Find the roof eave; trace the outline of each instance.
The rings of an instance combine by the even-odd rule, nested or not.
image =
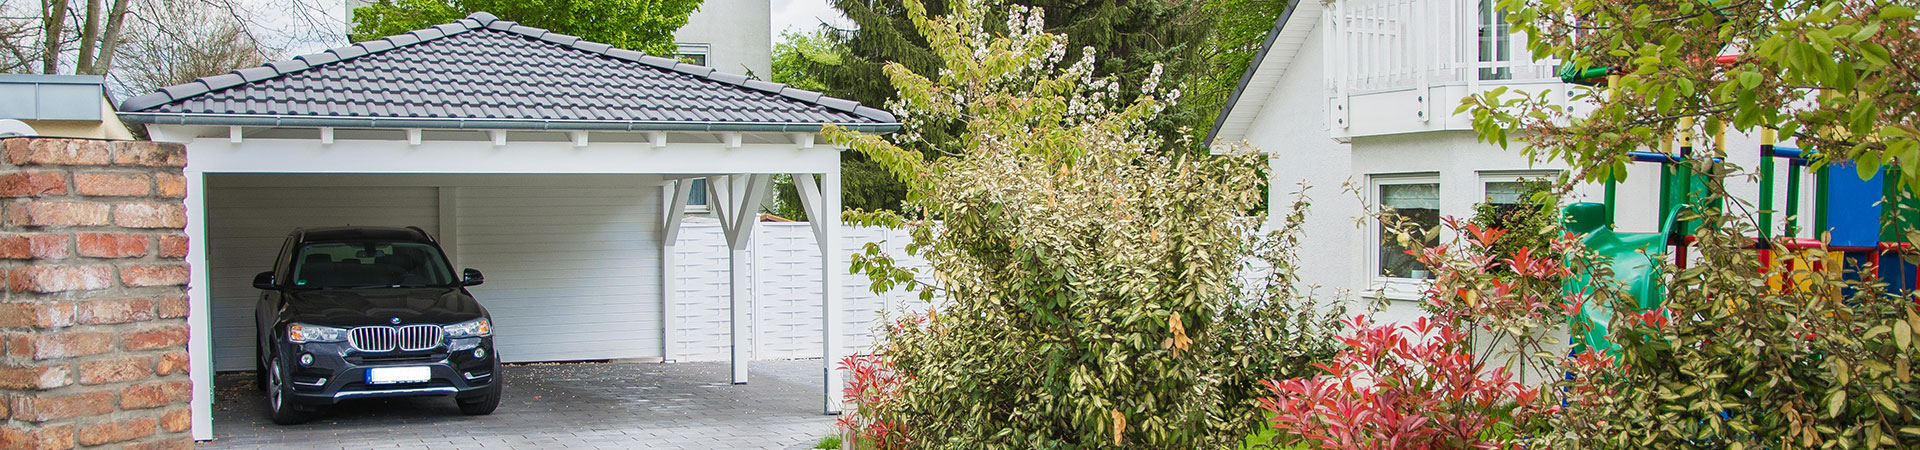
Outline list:
[[[398,118],[285,116],[277,115],[242,115],[136,112],[119,113],[120,118],[130,122],[159,125],[183,125],[362,128],[476,130],[599,131],[785,132],[819,132],[826,124],[818,123],[675,121],[585,121],[567,120]],[[900,130],[901,123],[835,123],[839,127],[860,132],[885,134]]]
[[[1248,66],[1224,105],[1222,110],[1216,117],[1215,122],[1202,142],[1203,147],[1210,147],[1245,92],[1254,76],[1272,49],[1277,39],[1281,34],[1285,26],[1291,19],[1296,9],[1302,2],[1315,0],[1292,0],[1288,5],[1266,37],[1259,50],[1249,62]]]

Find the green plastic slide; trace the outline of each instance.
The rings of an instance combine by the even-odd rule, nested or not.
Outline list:
[[[1609,225],[1604,204],[1587,202],[1569,205],[1564,210],[1565,225],[1569,231],[1584,234],[1583,244],[1606,262],[1612,273],[1609,283],[1620,292],[1631,296],[1641,310],[1656,308],[1665,303],[1660,273],[1666,249],[1666,231],[1672,227],[1676,215],[1668,214],[1662,225],[1663,233],[1618,233]],[[1573,353],[1577,354],[1592,349],[1611,353],[1616,346],[1608,339],[1608,327],[1614,314],[1610,306],[1601,302],[1590,301],[1583,304],[1572,319]],[[1563,292],[1571,294],[1587,291],[1596,281],[1593,272],[1576,273],[1563,287]]]

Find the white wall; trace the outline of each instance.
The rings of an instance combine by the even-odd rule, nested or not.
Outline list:
[[[772,78],[771,68],[772,28],[770,0],[704,0],[698,10],[690,15],[687,24],[675,32],[675,41],[685,48],[692,44],[705,44],[709,49],[708,66],[724,72],[742,74],[750,72],[760,79],[768,80]]]
[[[511,362],[663,357],[683,361],[717,361],[729,358],[728,252],[716,221],[688,218],[677,245],[678,316],[671,318],[677,354],[662,354],[658,240],[661,205],[657,177],[599,175],[209,175],[209,239],[214,362],[216,370],[253,370],[252,311],[260,292],[249,286],[253,274],[271,269],[274,255],[287,233],[295,228],[345,225],[420,226],[439,237],[457,266],[484,271],[488,283],[470,289],[493,314],[500,355]],[[820,357],[819,252],[807,223],[761,223],[756,228],[751,265],[758,273],[752,316],[754,359]],[[844,276],[845,342],[854,353],[871,348],[873,328],[883,313],[925,308],[925,303],[901,293],[872,294],[864,276]],[[904,256],[905,233],[849,226],[842,231],[843,248],[855,253],[868,242],[883,242],[897,258],[920,267],[925,262]]]

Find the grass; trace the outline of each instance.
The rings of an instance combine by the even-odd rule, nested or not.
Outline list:
[[[836,435],[833,436],[828,436],[823,439],[812,448],[816,449],[841,449],[841,438]]]

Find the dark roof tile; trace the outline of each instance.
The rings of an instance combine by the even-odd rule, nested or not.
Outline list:
[[[456,121],[472,119],[632,122],[675,121],[710,123],[839,124],[894,124],[891,114],[821,94],[596,43],[476,13],[453,23],[207,78],[127,100],[121,107],[137,121],[145,114],[274,115],[314,118],[414,118]]]

